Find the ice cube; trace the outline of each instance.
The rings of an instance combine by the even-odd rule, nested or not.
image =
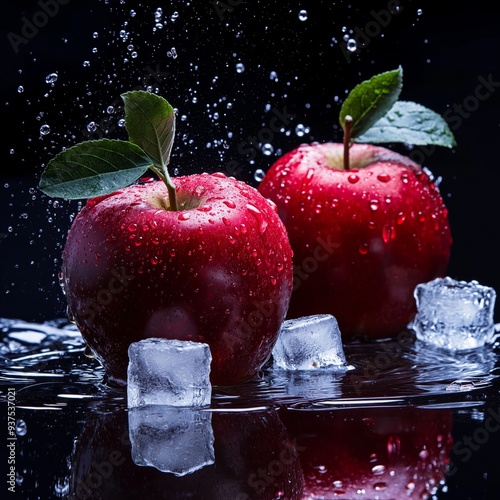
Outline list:
[[[341,338],[341,333],[336,318],[329,314],[320,314],[287,320],[282,324],[277,341],[272,352],[273,364],[276,368],[291,370],[310,370],[323,369],[348,370]]]
[[[186,475],[214,463],[215,459],[214,450],[214,438],[211,420],[212,415],[210,411],[191,408],[175,408],[157,405],[138,408],[132,408],[129,412],[129,436],[131,444],[131,453],[133,462],[137,465],[154,467],[163,472],[167,472],[180,476]]]
[[[176,407],[201,407],[210,405],[212,387],[209,378],[210,372],[211,354],[209,346],[203,343],[155,338],[149,338],[131,344],[128,350],[129,360],[127,378],[127,396],[129,408],[151,405],[164,405]]]
[[[493,288],[481,285],[476,281],[458,281],[448,277],[435,279],[429,282],[417,285],[414,292],[417,308],[417,312],[413,320],[409,323],[408,328],[415,332],[417,339],[434,345],[452,350],[464,350],[480,347],[493,341],[495,334],[493,314],[496,297],[496,293]]]

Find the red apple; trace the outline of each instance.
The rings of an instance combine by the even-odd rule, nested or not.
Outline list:
[[[357,498],[376,499],[430,498],[445,477],[452,445],[452,413],[450,409],[429,409],[412,407],[368,408],[323,410],[319,411],[292,409],[284,409],[280,415],[298,451],[303,470],[305,483],[303,499]]]
[[[278,212],[287,229],[294,255],[294,286],[288,317],[325,313],[333,314],[338,320],[341,331],[346,338],[357,336],[372,338],[391,337],[404,330],[415,313],[414,289],[416,285],[444,275],[449,261],[451,240],[447,210],[437,186],[423,169],[409,158],[385,148],[366,144],[350,144],[350,168],[344,169],[344,144],[334,143],[302,145],[279,159],[272,165],[258,189],[278,205]]]
[[[168,206],[167,189],[162,181],[153,181],[124,188],[106,196],[90,199],[75,219],[69,232],[63,253],[62,283],[67,299],[69,316],[74,319],[89,347],[104,366],[108,381],[115,384],[125,384],[128,360],[127,349],[130,343],[149,337],[158,337],[209,343],[212,352],[211,381],[215,384],[232,384],[252,377],[269,357],[288,307],[292,288],[292,255],[286,231],[272,204],[253,187],[222,174],[202,174],[176,178],[177,211]]]

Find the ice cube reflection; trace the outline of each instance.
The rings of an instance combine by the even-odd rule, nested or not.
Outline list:
[[[184,476],[214,463],[214,436],[212,426],[212,414],[208,411],[185,408],[176,408],[160,405],[146,407],[134,408],[129,411],[128,417],[132,459],[136,465],[154,467],[163,472],[168,472],[178,476]]]

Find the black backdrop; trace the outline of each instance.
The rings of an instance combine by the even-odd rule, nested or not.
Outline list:
[[[2,5],[0,20],[1,161],[0,206],[0,316],[38,321],[64,316],[65,302],[57,282],[62,245],[79,203],[50,200],[35,189],[44,164],[62,148],[92,137],[126,138],[118,122],[122,113],[119,96],[124,91],[150,85],[178,109],[178,130],[171,166],[179,174],[221,170],[254,184],[255,169],[267,169],[278,156],[303,142],[341,140],[336,118],[347,89],[376,73],[402,66],[404,71],[403,99],[415,101],[447,116],[459,143],[455,149],[435,148],[414,152],[435,175],[443,177],[440,188],[449,210],[454,241],[448,275],[458,279],[475,279],[500,291],[496,241],[498,222],[500,91],[500,32],[494,3],[377,0],[354,7],[350,2],[308,1],[275,2],[242,0],[182,2],[138,2],[111,0],[19,0]],[[268,124],[274,109],[294,115],[283,131],[263,139],[274,147],[270,156],[252,146],[248,138],[255,137]],[[358,40],[358,50],[349,52],[344,35]],[[411,152],[402,145],[388,145],[406,154]],[[297,125],[305,125],[305,135],[297,134]],[[57,81],[45,81],[51,73],[57,73]],[[51,127],[47,135],[39,133],[43,125]],[[475,95],[482,82],[482,93]]]

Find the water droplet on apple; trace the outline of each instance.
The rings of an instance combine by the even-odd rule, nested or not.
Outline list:
[[[369,205],[370,206],[370,210],[375,211],[377,211],[379,207],[379,201],[377,200],[370,200]]]
[[[348,177],[348,181],[352,184],[354,184],[358,182],[359,180],[359,176],[355,174],[350,174]]]
[[[176,256],[176,251],[173,249],[172,248],[169,252],[170,257],[172,257],[172,258]]]
[[[414,490],[416,486],[414,482],[412,481],[411,481],[406,485],[406,489],[409,491],[413,491]]]
[[[128,225],[128,231],[132,233],[136,231],[137,229],[137,224],[135,223]]]
[[[358,250],[361,255],[365,255],[368,254],[369,248],[367,243],[363,243],[359,246]]]
[[[150,260],[151,264],[155,266],[159,263],[159,261],[158,257],[152,257]]]
[[[314,173],[315,173],[313,169],[308,169],[306,174],[305,179],[306,183],[309,183],[312,179],[314,177]]]
[[[400,453],[400,438],[391,436],[388,438],[387,445],[387,452],[389,457],[398,456]]]
[[[387,488],[387,484],[384,482],[378,482],[373,485],[375,490],[377,491],[381,491]]]
[[[385,471],[385,466],[383,465],[374,465],[376,466],[372,467],[371,471],[373,475],[382,475]]]
[[[391,179],[390,175],[386,174],[379,174],[378,176],[377,174],[377,178],[380,182],[387,183]]]
[[[388,243],[390,240],[395,238],[395,229],[391,226],[388,224],[384,224],[383,228],[382,229],[382,238],[384,242],[384,243]]]
[[[271,276],[270,279],[271,284],[274,286],[277,284],[277,279],[273,276]]]
[[[251,204],[247,204],[246,207],[250,213],[254,216],[258,223],[258,228],[260,233],[262,234],[266,231],[268,224],[260,210],[258,208]]]
[[[222,217],[222,222],[227,226],[229,226],[231,223],[229,219],[225,217]]]
[[[204,205],[197,207],[197,210],[204,213],[208,212],[212,210],[212,207],[209,205]]]
[[[401,179],[404,184],[407,184],[409,182],[408,175],[407,173],[404,173],[401,175]]]
[[[399,212],[397,216],[397,224],[399,225],[403,224],[406,219],[406,215],[402,212]]]
[[[183,221],[189,220],[190,218],[190,214],[186,212],[181,212],[178,217],[178,220]]]
[[[236,241],[234,237],[230,235],[229,234],[228,239],[229,243],[233,245],[237,242]]]
[[[233,209],[237,206],[236,205],[233,201],[228,200],[224,200],[223,203],[229,208]]]
[[[315,212],[318,216],[321,213],[322,205],[318,204],[318,206],[317,204],[315,208]]]

